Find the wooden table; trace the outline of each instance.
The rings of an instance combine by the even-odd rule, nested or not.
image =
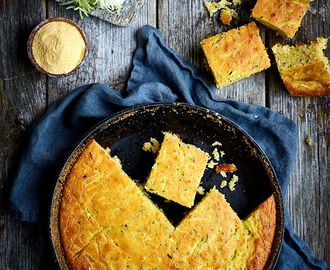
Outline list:
[[[172,48],[187,61],[203,69],[199,42],[204,38],[228,29],[222,26],[217,15],[210,19],[201,0],[148,0],[137,20],[129,27],[125,28],[118,27],[92,17],[81,20],[76,13],[59,6],[52,0],[29,0],[13,1],[5,0],[0,2],[0,163],[0,248],[0,269],[46,269],[54,266],[44,229],[41,225],[16,221],[7,213],[3,198],[7,194],[21,149],[26,142],[24,136],[32,122],[47,109],[52,102],[62,97],[78,86],[95,82],[104,82],[119,90],[124,89],[132,67],[132,59],[136,44],[137,31],[144,25],[149,24],[161,30],[167,43]],[[266,106],[294,120],[298,124],[299,134],[297,140],[298,150],[291,176],[291,181],[285,201],[296,233],[305,241],[317,257],[330,263],[329,248],[329,233],[327,229],[329,218],[328,152],[328,138],[329,116],[328,112],[329,96],[306,98],[291,97],[285,89],[274,64],[270,69],[216,92],[218,98],[230,98],[244,102]],[[26,41],[31,30],[42,20],[57,16],[67,17],[77,22],[84,29],[89,41],[90,49],[88,57],[78,74],[62,79],[51,79],[37,72],[28,61],[26,50]],[[330,33],[330,0],[316,0],[311,4],[311,8],[304,18],[301,27],[293,40],[286,40],[261,26],[261,34],[268,48],[277,41],[289,43],[303,42],[322,35],[328,37]],[[243,14],[241,19],[232,25],[241,25],[247,21],[249,12],[255,3],[243,0]],[[307,145],[304,140],[311,137],[311,146]],[[330,56],[330,45],[325,53]]]

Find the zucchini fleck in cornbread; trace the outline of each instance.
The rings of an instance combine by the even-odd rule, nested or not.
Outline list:
[[[252,22],[239,28],[229,30],[229,31],[210,37],[201,41],[201,46],[218,88],[224,87],[235,82],[248,77],[253,74],[270,67],[270,62],[264,45],[259,34],[259,29],[254,22]]]
[[[168,132],[164,132],[164,139],[155,162],[153,166],[145,186],[146,190],[152,193],[155,193],[169,200],[171,200],[189,208],[193,206],[197,188],[199,185],[207,163],[209,155],[193,145],[184,143],[175,135]]]
[[[274,54],[279,72],[284,83],[291,96],[301,96],[301,97],[325,95],[330,93],[330,71],[329,60],[324,54],[324,49],[326,49],[328,40],[322,37],[320,37],[305,44],[297,44],[293,46],[283,45],[278,43],[271,48]]]
[[[65,185],[61,208],[60,221],[62,241],[68,260],[75,268],[80,269],[79,266],[81,252],[89,248],[87,243],[91,244],[90,239],[95,235],[100,235],[100,226],[104,231],[103,235],[111,238],[115,246],[117,246],[124,255],[114,257],[124,264],[130,265],[131,264],[142,266],[148,263],[149,258],[158,259],[158,257],[152,256],[150,252],[157,249],[162,242],[166,240],[174,229],[172,225],[163,214],[142,192],[120,167],[117,161],[110,157],[103,148],[94,141],[92,141],[81,154],[71,170]],[[79,204],[79,206],[73,205],[81,210],[85,216],[84,224],[78,222],[84,218],[77,219],[77,215],[73,213],[71,219],[65,219],[65,213],[76,212],[67,202],[68,194],[72,195]],[[69,229],[78,224],[82,227],[78,232],[87,237],[73,249],[72,241]],[[92,221],[96,221],[99,226],[95,226],[94,231],[90,225],[92,219],[88,217],[93,217]],[[90,255],[89,256],[91,261],[98,260]],[[105,239],[104,242],[110,242]]]
[[[271,29],[276,30],[280,34],[286,37],[292,38],[298,29],[310,3],[310,0],[258,0],[255,6],[252,11],[252,17]]]
[[[102,270],[111,269],[155,269],[159,270],[176,269],[247,269],[262,270],[268,258],[274,237],[276,218],[275,202],[272,196],[264,202],[244,221],[240,220],[234,211],[226,201],[223,195],[213,188],[208,193],[196,207],[174,228],[158,208],[150,201],[127,175],[122,171],[121,166],[117,159],[113,159],[105,150],[93,140],[86,147],[74,165],[66,181],[61,202],[60,217],[60,228],[62,244],[69,263],[73,270],[78,269]]]

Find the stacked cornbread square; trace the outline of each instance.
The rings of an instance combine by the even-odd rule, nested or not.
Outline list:
[[[262,23],[266,26],[276,31],[282,35],[287,37],[292,38],[298,29],[310,3],[310,0],[258,0],[255,6],[252,11],[252,17]]]
[[[201,41],[201,46],[213,75],[217,87],[219,88],[224,87],[235,82],[248,77],[253,74],[270,67],[270,62],[264,45],[259,34],[259,29],[254,22],[252,22],[239,28],[229,30],[229,31],[208,38]]]
[[[169,200],[171,200],[189,208],[193,206],[197,188],[199,185],[205,169],[209,155],[193,145],[184,143],[179,139],[177,135],[168,132],[164,132],[165,136],[157,157],[147,181],[145,189],[152,193],[155,193]]]
[[[274,45],[272,48],[281,77],[291,96],[301,96],[303,97],[324,95],[330,93],[330,71],[329,60],[324,54],[323,50],[327,48],[327,38],[320,37],[305,44],[297,44],[293,46],[278,44]]]

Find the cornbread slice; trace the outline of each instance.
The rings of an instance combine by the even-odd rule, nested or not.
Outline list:
[[[252,11],[252,17],[271,29],[275,30],[282,35],[288,37],[292,38],[298,29],[310,3],[310,0],[258,0],[255,6]]]
[[[217,269],[224,265],[230,260],[236,249],[240,249],[245,242],[245,238],[235,237],[243,228],[241,220],[226,201],[223,195],[215,189],[211,189],[209,193],[202,200],[175,229],[168,243],[168,262],[171,267],[176,267],[176,269]]]
[[[64,189],[59,220],[61,231],[62,244],[63,244],[69,262],[73,261],[74,256],[84,248],[94,236],[96,234],[102,229],[91,215],[84,209],[81,206],[72,194],[68,189]]]
[[[263,269],[267,261],[272,246],[276,224],[276,209],[273,195],[257,207],[257,209],[252,212],[250,216],[243,221],[243,227],[239,237],[244,237],[246,241],[244,242],[242,248],[238,249],[233,258],[225,266],[221,268],[223,270],[228,269]]]
[[[145,189],[152,193],[155,193],[165,198],[176,202],[187,207],[192,207],[194,203],[197,188],[199,185],[207,163],[208,158],[208,154],[193,145],[183,143],[177,136],[168,132],[164,132],[165,136],[157,157],[147,181]]]
[[[217,87],[220,88],[228,85],[240,80],[248,77],[253,74],[270,67],[270,62],[264,45],[259,34],[259,29],[254,22],[252,22],[239,28],[229,30],[229,31],[208,38],[201,41],[201,46],[213,75]]]
[[[300,96],[304,97],[311,96],[318,96],[328,94],[330,93],[330,71],[329,60],[324,54],[323,50],[326,49],[328,40],[322,37],[320,37],[305,44],[296,44],[295,46],[283,45],[278,43],[272,47],[272,48],[281,77],[291,96]]]
[[[129,254],[131,261],[136,265],[141,266],[149,256],[153,250],[157,250],[158,246],[167,239],[174,228],[163,214],[142,192],[120,167],[117,161],[108,155],[105,150],[94,141],[92,141],[81,154],[72,169],[67,179],[65,188],[69,190],[79,202],[107,232],[113,241],[125,254]]]

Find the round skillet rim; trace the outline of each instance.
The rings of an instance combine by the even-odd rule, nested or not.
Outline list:
[[[118,118],[132,112],[151,108],[182,107],[185,109],[190,109],[201,112],[205,114],[209,114],[220,119],[237,130],[251,142],[253,147],[257,149],[261,155],[264,166],[268,166],[272,176],[269,176],[269,181],[271,185],[273,194],[275,195],[276,211],[276,228],[273,242],[269,256],[263,270],[273,270],[277,263],[280,253],[284,236],[284,212],[283,199],[277,176],[273,166],[263,150],[250,134],[238,125],[223,115],[207,108],[183,102],[163,103],[165,102],[156,102],[151,104],[145,103],[132,106],[124,109],[102,120],[96,124],[83,135],[69,152],[69,154],[56,178],[50,203],[49,222],[49,236],[51,241],[53,254],[54,254],[58,265],[61,269],[71,269],[66,257],[61,241],[59,221],[60,205],[63,189],[68,175],[71,170],[73,163],[67,172],[65,168],[70,167],[70,162],[73,158],[76,161],[79,156],[81,151],[100,131],[104,125],[108,126]]]

